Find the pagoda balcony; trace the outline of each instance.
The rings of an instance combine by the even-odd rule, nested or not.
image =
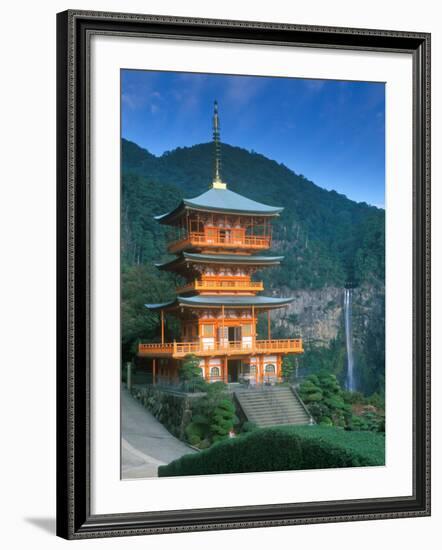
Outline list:
[[[238,293],[242,292],[255,293],[263,290],[264,286],[262,281],[238,280],[233,277],[229,279],[223,278],[208,280],[195,280],[177,289],[177,294],[195,291],[204,292],[227,293]]]
[[[182,238],[169,244],[168,249],[169,253],[177,253],[188,248],[212,248],[235,249],[243,251],[252,251],[269,249],[271,245],[271,239],[270,235],[240,235],[236,237],[232,234],[217,232],[213,236],[203,232],[190,232]]]
[[[240,341],[222,342],[216,342],[212,344],[197,342],[178,342],[158,344],[159,343],[139,343],[138,350],[139,356],[150,357],[165,357],[182,358],[189,354],[193,354],[199,357],[225,355],[246,355],[280,353],[303,353],[303,347],[302,338],[296,339],[258,340],[248,343]]]

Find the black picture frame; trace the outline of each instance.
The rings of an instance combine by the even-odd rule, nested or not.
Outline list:
[[[57,535],[69,539],[225,529],[424,516],[430,514],[430,141],[430,35],[426,33],[326,27],[271,23],[96,12],[70,10],[57,14],[57,255],[57,506]],[[340,501],[148,512],[92,515],[90,508],[90,358],[89,224],[91,213],[89,205],[89,98],[88,94],[89,42],[93,34],[167,37],[171,39],[217,41],[406,53],[413,57],[413,388],[413,496]]]

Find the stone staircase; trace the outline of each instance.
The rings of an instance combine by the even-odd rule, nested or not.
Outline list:
[[[299,396],[290,387],[284,386],[271,387],[258,389],[236,390],[234,393],[244,414],[248,420],[254,423],[259,427],[267,427],[281,425],[303,425],[312,423],[311,418]]]

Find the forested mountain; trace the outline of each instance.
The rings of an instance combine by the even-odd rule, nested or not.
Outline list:
[[[285,166],[256,153],[223,144],[222,149],[222,175],[231,190],[266,204],[284,206],[284,211],[274,224],[274,248],[286,255],[285,263],[277,273],[272,273],[272,279],[277,287],[284,285],[290,288],[320,288],[327,284],[341,285],[350,280],[359,283],[375,278],[382,280],[384,268],[384,211],[364,203],[356,203],[333,191],[324,190],[302,176],[296,174]],[[123,241],[124,261],[128,263],[143,263],[159,259],[164,253],[163,229],[151,217],[173,208],[183,196],[190,198],[206,191],[211,183],[213,146],[209,143],[177,149],[157,157],[124,139],[122,144],[124,181],[123,190],[123,220],[124,226]]]
[[[363,363],[370,362],[363,343],[368,331],[373,336],[374,325],[383,326],[383,309],[378,307],[383,296],[384,276],[384,241],[385,229],[384,210],[362,203],[357,203],[333,191],[327,191],[283,165],[252,151],[222,143],[221,149],[223,181],[227,182],[229,189],[266,204],[285,207],[274,223],[272,252],[281,253],[286,257],[280,267],[262,272],[259,277],[264,280],[268,293],[274,290],[287,295],[296,291],[320,294],[325,289],[341,289],[349,283],[363,290],[360,345]],[[152,337],[156,327],[156,320],[143,310],[142,304],[150,299],[156,301],[173,296],[174,283],[170,275],[157,273],[151,263],[166,259],[167,229],[156,222],[152,216],[172,210],[182,197],[191,198],[208,190],[212,177],[213,144],[207,143],[173,150],[157,157],[132,142],[122,140],[122,268],[123,348],[128,354],[136,337]],[[334,337],[324,342],[330,350],[334,346],[342,352],[342,334],[339,328],[342,303],[336,303],[336,330],[329,333]],[[283,332],[291,331],[296,323],[302,325],[302,316],[289,311],[284,319],[279,319],[276,328]],[[377,382],[366,391],[380,390],[379,382],[383,369],[382,359],[376,358],[376,365],[368,367],[379,371],[376,375]],[[383,347],[383,333],[374,336]],[[375,308],[367,305],[370,301],[377,304]],[[374,320],[370,312],[376,312]]]

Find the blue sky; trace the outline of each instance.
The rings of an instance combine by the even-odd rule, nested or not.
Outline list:
[[[384,207],[385,167],[385,87],[383,83],[376,83],[324,80],[149,71],[122,70],[122,136],[157,155],[171,149],[211,141],[213,101],[218,100],[222,142],[253,150],[281,163],[326,189],[333,189],[356,201]]]

